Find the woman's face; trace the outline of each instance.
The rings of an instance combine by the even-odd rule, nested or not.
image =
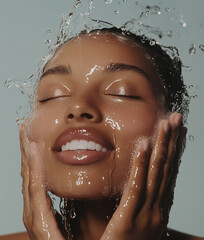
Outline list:
[[[144,49],[138,45],[130,45],[111,34],[98,34],[93,33],[75,38],[64,44],[46,66],[38,87],[35,108],[30,119],[30,138],[40,144],[45,168],[45,176],[49,189],[60,197],[92,199],[102,198],[115,195],[122,191],[128,178],[131,165],[137,143],[142,137],[152,137],[162,108],[158,100],[161,93],[161,86],[157,75]]]

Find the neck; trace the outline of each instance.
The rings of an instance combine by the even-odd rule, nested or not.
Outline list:
[[[98,200],[80,201],[75,201],[74,203],[76,210],[76,218],[74,221],[73,227],[73,231],[74,235],[77,235],[77,240],[91,240],[100,239],[100,238],[104,232],[107,225],[114,212],[116,204],[116,200],[114,199],[106,199],[102,200]]]

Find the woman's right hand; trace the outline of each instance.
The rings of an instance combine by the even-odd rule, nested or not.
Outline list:
[[[29,236],[30,240],[65,240],[61,233],[51,207],[51,202],[50,198],[47,194],[47,189],[44,176],[44,168],[42,159],[39,148],[39,144],[35,142],[29,142],[26,133],[25,126],[19,126],[20,142],[21,149],[22,167],[21,174],[23,181],[22,186],[22,190],[24,201],[23,220]]]

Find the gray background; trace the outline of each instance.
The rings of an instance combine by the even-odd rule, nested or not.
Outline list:
[[[38,0],[34,1],[28,0],[0,0],[0,117],[0,148],[1,152],[0,169],[0,235],[8,233],[23,231],[25,230],[21,220],[22,212],[21,177],[20,179],[20,156],[17,126],[15,120],[17,117],[16,111],[19,107],[26,105],[26,99],[17,88],[6,89],[3,82],[9,78],[14,78],[19,79],[23,77],[29,77],[36,69],[40,59],[45,55],[47,47],[43,42],[49,38],[54,38],[58,31],[62,13],[66,12],[74,1],[60,0]],[[203,79],[204,73],[204,53],[198,47],[199,44],[204,44],[204,20],[203,18],[204,0],[173,0],[169,2],[167,7],[176,8],[175,13],[187,22],[187,27],[184,29],[175,25],[177,33],[171,40],[173,45],[176,44],[182,49],[181,57],[183,58],[184,64],[192,66],[192,71],[184,70],[184,77],[187,85],[192,95],[199,95],[191,103],[188,124],[189,129],[187,138],[193,139],[190,135],[194,136],[194,141],[187,140],[187,148],[184,154],[176,189],[175,200],[171,213],[169,226],[188,233],[204,236],[204,190],[203,186],[204,182],[204,168],[203,123],[204,111],[203,109],[204,97],[203,91],[204,87]],[[195,43],[197,49],[195,54],[190,56],[188,52],[191,43]],[[49,28],[51,31],[51,37],[46,33]],[[165,1],[155,1],[162,5]],[[145,3],[151,2],[152,6],[154,1],[143,1]],[[162,21],[158,24],[169,24]],[[130,16],[127,8],[127,17]],[[194,87],[190,87],[191,83]]]

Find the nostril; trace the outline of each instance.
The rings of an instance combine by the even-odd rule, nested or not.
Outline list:
[[[82,118],[92,119],[93,117],[91,114],[87,113],[82,113],[81,115],[81,119]]]
[[[69,114],[68,117],[68,118],[73,119],[74,117],[74,115],[73,114]]]

